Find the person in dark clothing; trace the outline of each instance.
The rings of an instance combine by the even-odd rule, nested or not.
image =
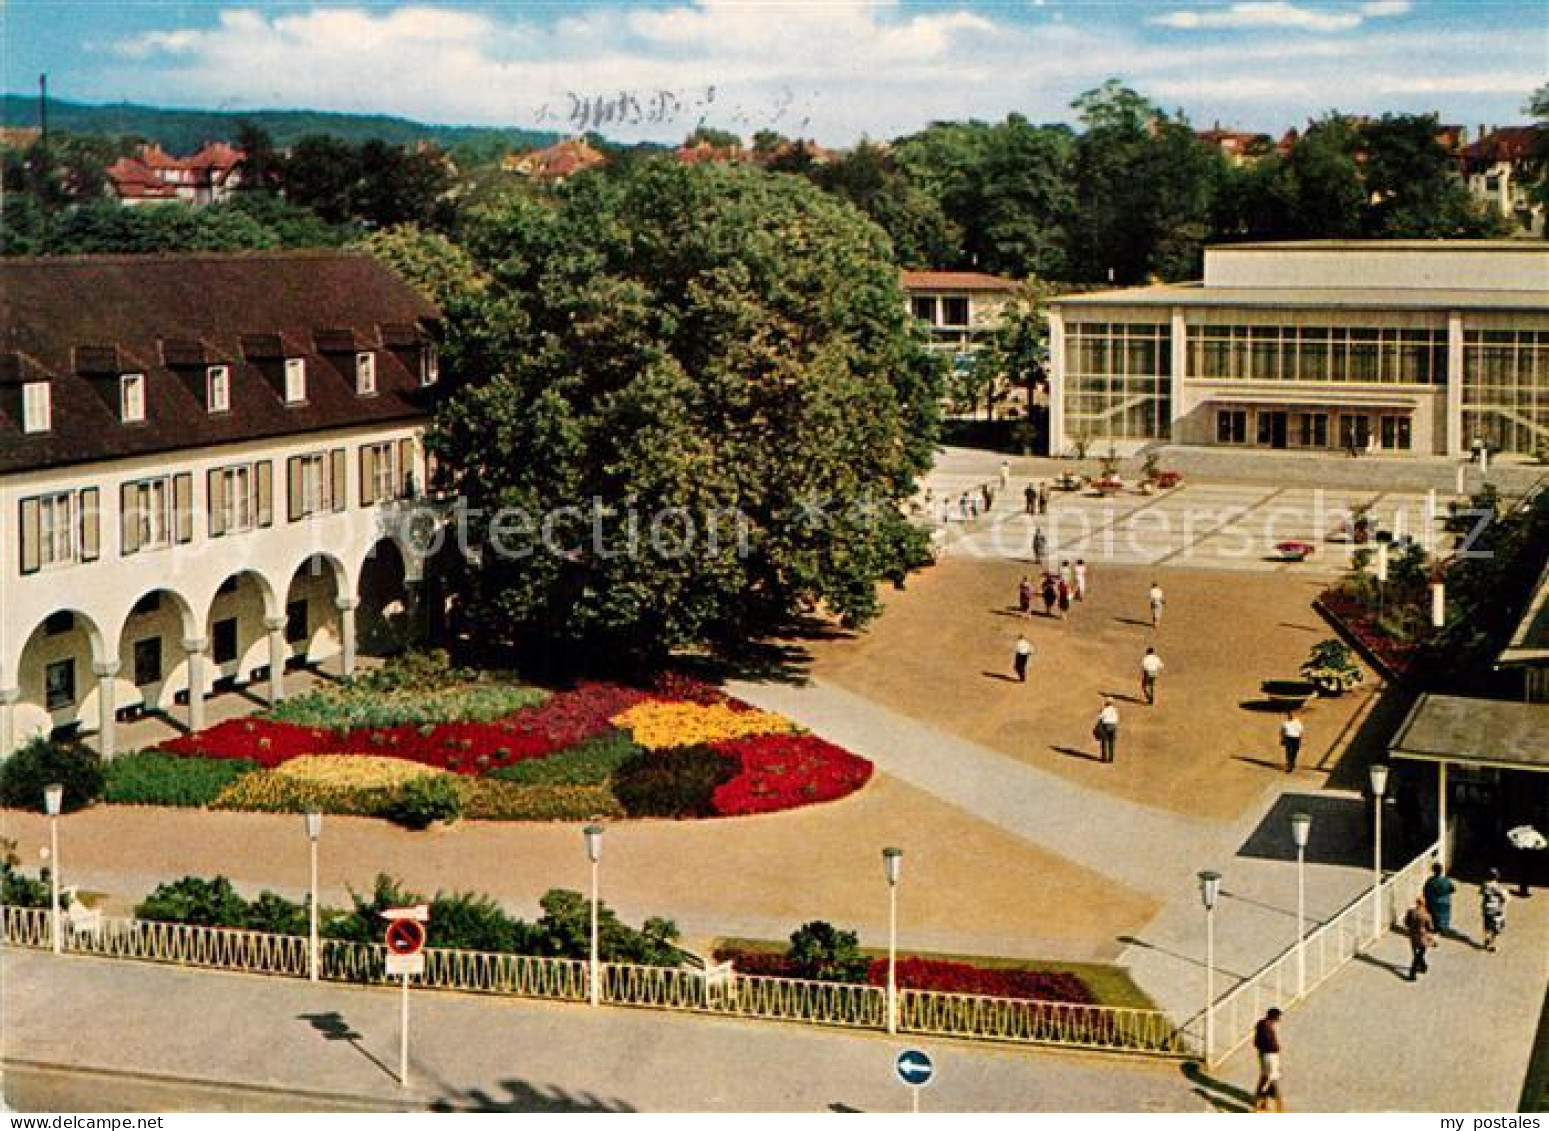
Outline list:
[[[1422,892],[1427,909],[1430,913],[1438,934],[1447,935],[1451,933],[1451,914],[1452,900],[1456,889],[1453,881],[1444,874],[1444,870],[1440,862],[1432,865],[1432,873],[1423,886]]]
[[[1285,1109],[1281,1087],[1280,1044],[1277,1027],[1282,1014],[1278,1008],[1271,1008],[1255,1025],[1253,1041],[1260,1063],[1260,1071],[1255,1093],[1253,1111],[1265,1112],[1272,1101],[1277,1112],[1283,1113]]]
[[[1054,575],[1046,573],[1042,579],[1041,590],[1041,596],[1045,609],[1045,615],[1050,617],[1054,616],[1054,611],[1058,598],[1057,580]]]
[[[1435,944],[1435,925],[1423,898],[1417,898],[1413,907],[1407,912],[1402,924],[1411,944],[1412,960],[1409,976],[1410,981],[1416,981],[1419,975],[1428,972],[1426,951]]]
[[[1038,512],[1038,490],[1030,483],[1024,490],[1025,513],[1030,516],[1035,516]]]

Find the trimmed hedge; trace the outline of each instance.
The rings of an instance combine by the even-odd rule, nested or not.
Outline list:
[[[106,764],[104,799],[111,804],[203,807],[212,805],[225,789],[246,774],[256,769],[256,763],[240,760],[218,760],[182,757],[153,750],[146,750],[117,757]]]

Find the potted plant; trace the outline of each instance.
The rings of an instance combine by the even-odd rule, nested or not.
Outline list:
[[[1364,677],[1352,651],[1345,643],[1336,639],[1327,639],[1313,646],[1308,659],[1300,668],[1301,674],[1318,689],[1319,693],[1326,696],[1337,696],[1360,684]]]
[[[1172,469],[1163,469],[1156,474],[1156,484],[1160,489],[1169,490],[1177,486],[1183,479],[1182,473]]]
[[[1274,547],[1282,560],[1290,562],[1302,562],[1315,551],[1315,547],[1311,544],[1303,541],[1291,540],[1278,543]]]

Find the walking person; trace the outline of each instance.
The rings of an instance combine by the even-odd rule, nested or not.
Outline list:
[[[1013,664],[1018,681],[1025,683],[1027,668],[1032,652],[1032,645],[1024,634],[1019,634],[1014,647],[1014,655]]]
[[[1035,486],[1030,483],[1024,490],[1024,497],[1025,513],[1029,516],[1036,516],[1038,512],[1038,492]]]
[[[1058,600],[1058,592],[1056,579],[1053,574],[1045,573],[1042,579],[1041,588],[1041,596],[1044,606],[1046,616],[1052,617]]]
[[[1416,981],[1419,975],[1428,972],[1426,951],[1435,944],[1435,925],[1422,896],[1416,899],[1414,906],[1407,911],[1403,921],[1403,927],[1409,939],[1412,955],[1412,961],[1408,976],[1411,982]]]
[[[1301,745],[1304,728],[1302,723],[1294,711],[1287,711],[1284,721],[1280,724],[1280,739],[1284,754],[1286,774],[1294,772]]]
[[[993,490],[989,484],[981,485],[980,491],[983,501],[983,509],[987,515],[993,506]]]
[[[1041,527],[1037,527],[1034,532],[1032,543],[1033,557],[1040,568],[1044,566],[1048,550],[1048,541]]]
[[[1277,1114],[1285,1111],[1281,1085],[1281,1046],[1277,1027],[1282,1014],[1280,1009],[1271,1007],[1255,1025],[1253,1043],[1259,1059],[1259,1078],[1255,1089],[1253,1112],[1267,1112],[1270,1102],[1274,1104]]]
[[[1050,495],[1048,485],[1040,483],[1038,491],[1039,505],[1039,513],[1046,515],[1048,512],[1048,508]]]
[[[1435,925],[1437,933],[1444,936],[1451,934],[1451,917],[1452,901],[1456,888],[1454,882],[1444,874],[1444,869],[1440,863],[1432,864],[1431,875],[1426,881],[1422,889],[1423,899]]]
[[[1143,696],[1147,704],[1155,705],[1157,680],[1163,669],[1164,664],[1153,648],[1148,647],[1141,663],[1141,688]]]
[[[1061,579],[1071,590],[1074,594],[1074,570],[1069,560],[1061,560],[1059,568],[1059,574]]]
[[[1111,698],[1105,697],[1103,706],[1097,718],[1094,728],[1094,735],[1099,743],[1102,763],[1111,763],[1115,762],[1117,737],[1119,726],[1119,713]]]
[[[1034,591],[1033,584],[1027,576],[1023,575],[1018,587],[1018,606],[1021,614],[1025,616],[1031,614]]]
[[[1506,920],[1506,907],[1508,896],[1505,886],[1501,884],[1498,870],[1491,869],[1485,882],[1480,888],[1481,904],[1481,915],[1483,924],[1485,949],[1489,952],[1496,951],[1496,941],[1505,928]]]
[[[1159,629],[1165,602],[1163,591],[1157,582],[1153,581],[1149,590],[1148,596],[1152,626],[1154,630]]]
[[[958,504],[959,516],[961,520],[967,521],[969,517],[969,501],[967,493],[965,491],[959,498]]]
[[[1078,558],[1073,568],[1074,581],[1073,588],[1075,600],[1084,601],[1087,590],[1087,567],[1084,559]]]
[[[1010,466],[1008,461],[1003,459],[1000,464],[999,469],[999,478],[1002,491],[1009,486],[1010,474]]]
[[[1056,589],[1058,606],[1062,620],[1067,617],[1071,606],[1071,590],[1067,582],[1062,577],[1058,579]]]

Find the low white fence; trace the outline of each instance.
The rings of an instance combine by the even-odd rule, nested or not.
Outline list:
[[[1284,1009],[1298,1003],[1400,921],[1405,910],[1412,904],[1440,851],[1439,840],[1397,871],[1385,876],[1375,896],[1369,887],[1335,915],[1304,936],[1306,973],[1304,989],[1299,983],[1299,948],[1295,943],[1261,969],[1218,998],[1214,1006],[1215,1045],[1211,1063],[1224,1059],[1250,1039],[1254,1025],[1272,1005]],[[1197,1033],[1203,1014],[1188,1027],[1191,1034]]]

